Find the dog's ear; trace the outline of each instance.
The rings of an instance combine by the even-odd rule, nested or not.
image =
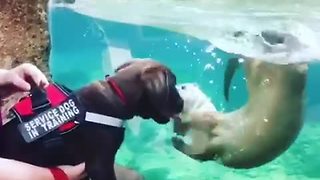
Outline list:
[[[152,97],[152,104],[156,106],[161,106],[162,103],[167,101],[168,95],[169,97],[169,88],[170,84],[167,70],[164,68],[160,66],[153,66],[155,67],[151,67],[145,68],[141,75],[141,78],[144,83],[146,92],[149,97]]]
[[[134,63],[134,61],[130,61],[128,62],[127,62],[121,65],[115,69],[115,73],[116,73],[121,70],[122,70],[127,67]]]
[[[165,106],[171,103],[169,102],[174,99],[170,99],[170,91],[172,91],[171,87],[175,87],[176,81],[176,79],[174,75],[167,69],[162,66],[154,66],[150,67],[146,67],[143,71],[141,75],[141,79],[145,87],[145,94],[147,97],[152,107],[156,112],[152,115],[155,120],[159,123],[166,123],[169,121],[169,117],[165,117],[166,113],[170,113],[170,108]]]

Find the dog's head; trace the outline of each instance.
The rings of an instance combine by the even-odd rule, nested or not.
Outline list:
[[[120,87],[124,93],[129,102],[128,103],[134,114],[140,116],[145,119],[150,118],[154,119],[157,123],[163,124],[169,122],[170,118],[177,114],[181,112],[183,108],[183,101],[178,92],[176,88],[176,78],[174,74],[170,70],[170,69],[159,63],[155,61],[149,59],[147,60],[141,60],[131,61],[122,65],[115,70],[116,74],[112,77]]]

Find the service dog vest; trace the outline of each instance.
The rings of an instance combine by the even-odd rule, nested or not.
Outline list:
[[[54,140],[62,141],[61,135],[69,132],[76,128],[85,121],[91,123],[93,123],[116,127],[123,127],[123,120],[109,116],[88,112],[86,110],[79,101],[75,94],[69,89],[63,86],[53,83],[48,86],[45,91],[36,88],[31,91],[31,95],[21,100],[10,110],[14,116],[13,120],[17,120],[21,123],[18,126],[20,133],[26,142],[30,143],[38,139],[43,138],[45,143],[50,141],[49,145]],[[108,80],[112,88],[120,99],[124,99],[125,98],[122,92],[116,84],[112,81]]]
[[[38,139],[48,134],[53,131],[60,135],[68,132],[72,130],[78,126],[81,119],[84,119],[82,114],[84,110],[77,98],[71,94],[71,90],[59,85],[55,84],[51,84],[46,88],[45,92],[39,89],[36,89],[31,92],[31,95],[23,99],[12,108],[12,112],[14,113],[15,117],[20,123],[18,128],[25,141],[29,143]]]

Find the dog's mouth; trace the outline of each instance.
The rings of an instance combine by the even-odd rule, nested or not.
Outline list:
[[[176,121],[181,121],[180,114],[176,114],[171,117],[171,118]]]

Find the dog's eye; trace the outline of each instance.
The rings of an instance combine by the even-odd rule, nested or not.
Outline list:
[[[184,90],[186,89],[186,86],[181,86],[181,89]]]

